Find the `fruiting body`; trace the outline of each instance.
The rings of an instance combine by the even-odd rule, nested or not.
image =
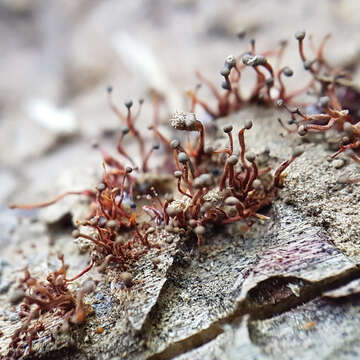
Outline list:
[[[80,324],[84,322],[87,316],[88,311],[88,307],[84,304],[83,299],[85,294],[94,290],[94,284],[89,284],[77,291],[70,291],[67,284],[83,275],[87,271],[84,271],[72,279],[66,279],[67,267],[64,263],[63,256],[59,256],[62,265],[59,270],[49,274],[45,281],[40,281],[34,277],[32,277],[26,269],[24,278],[20,282],[19,289],[16,290],[16,297],[13,293],[12,303],[21,301],[19,317],[23,319],[20,327],[12,334],[10,343],[8,349],[7,358],[17,358],[23,355],[26,347],[31,354],[32,350],[32,344],[34,340],[38,338],[40,332],[46,331],[46,327],[41,317],[50,313],[63,319],[62,325],[58,326],[57,331],[64,331],[69,328],[69,323],[76,324]],[[92,267],[92,262],[88,270]]]

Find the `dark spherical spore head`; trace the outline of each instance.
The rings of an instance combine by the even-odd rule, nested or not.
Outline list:
[[[131,100],[129,100],[125,102],[124,104],[129,110],[133,105],[133,101]]]
[[[255,57],[255,61],[254,65],[257,66],[262,66],[266,65],[267,61],[268,60],[264,57],[266,56],[260,55],[256,55]]]
[[[206,230],[204,226],[200,225],[199,225],[197,226],[196,226],[194,230],[197,235],[202,235],[204,234]]]
[[[224,67],[220,72],[221,75],[225,77],[227,77],[230,73],[230,69],[228,67]]]
[[[100,192],[106,189],[106,185],[104,183],[100,183],[96,185],[96,190]]]
[[[307,130],[305,126],[306,125],[300,125],[298,129],[298,134],[301,136],[305,136],[307,134]]]
[[[295,38],[300,41],[301,39],[302,41],[305,37],[306,33],[303,29],[302,31],[297,31],[295,34]]]
[[[305,60],[303,63],[304,69],[306,70],[310,70],[312,65],[312,61],[308,60]]]
[[[229,133],[233,130],[233,126],[230,124],[223,127],[224,134],[225,133]]]
[[[139,99],[139,104],[142,105],[144,103],[144,99],[142,98]]]
[[[92,148],[97,149],[99,147],[99,143],[98,140],[94,139],[91,141],[91,146]]]
[[[123,135],[125,135],[129,133],[130,129],[128,127],[124,127],[121,131]]]
[[[293,71],[290,67],[286,66],[285,68],[284,66],[283,73],[284,75],[288,77],[294,76],[293,75]]]
[[[107,219],[105,216],[100,216],[98,221],[98,225],[101,227],[104,227],[106,225]]]
[[[135,206],[137,205],[133,202],[130,203],[130,208],[133,210],[135,210],[137,206]]]
[[[270,77],[266,79],[266,85],[270,87],[272,87],[274,85],[274,81],[273,77]]]
[[[228,164],[233,166],[236,165],[236,164],[238,161],[239,160],[237,156],[235,155],[231,155],[227,160],[227,162]]]
[[[160,147],[160,145],[158,144],[153,144],[152,149],[154,150],[158,150]]]
[[[236,67],[236,57],[234,55],[230,55],[226,58],[225,63],[225,65],[229,67],[230,68],[234,67],[235,65]]]
[[[175,171],[174,173],[174,177],[179,179],[180,178],[182,177],[182,172],[180,171]]]
[[[178,148],[180,145],[180,141],[178,139],[174,139],[170,141],[170,146],[174,149]]]
[[[206,211],[210,210],[213,206],[211,202],[207,201],[205,202],[204,202],[202,206],[205,210]]]
[[[171,205],[166,208],[166,213],[171,217],[173,217],[179,214],[180,212],[180,210],[179,209]]]
[[[233,196],[230,196],[225,199],[225,205],[230,206],[235,206],[241,202],[237,199],[237,198]]]
[[[199,189],[203,188],[205,184],[204,183],[203,179],[200,177],[196,177],[198,178],[195,178],[193,182],[193,186],[195,189]]]
[[[256,154],[253,152],[248,152],[246,155],[246,160],[248,160],[250,162],[254,162],[256,157]]]
[[[238,31],[236,35],[238,38],[238,39],[242,40],[244,39],[246,35],[246,30],[244,29],[242,29]]]
[[[180,163],[187,163],[185,162],[189,161],[189,159],[188,155],[184,152],[180,152],[178,155],[178,159]]]
[[[221,175],[221,171],[220,170],[215,168],[216,169],[212,169],[211,172],[214,177],[217,177]]]
[[[290,126],[291,125],[295,123],[295,119],[291,117],[287,120],[287,122]]]
[[[190,219],[188,222],[188,223],[191,227],[195,227],[197,224],[196,220],[194,219]]]
[[[242,58],[242,61],[245,65],[250,66],[262,66],[266,65],[267,61],[267,59],[262,55],[255,55],[253,56],[249,54],[245,54]]]
[[[201,178],[203,183],[205,187],[210,187],[214,184],[214,180],[210,173],[203,173],[205,174],[201,174],[200,177]]]
[[[250,130],[252,128],[253,124],[254,123],[250,120],[246,120],[244,126],[245,129]]]
[[[248,54],[244,54],[242,57],[242,61],[244,65],[250,66],[252,62],[254,57],[251,54],[247,53]]]
[[[225,90],[231,90],[231,86],[230,82],[225,80],[225,81],[222,82],[221,87]]]
[[[125,171],[127,171],[125,172],[129,174],[130,173],[133,171],[133,168],[129,166],[126,166]]]
[[[257,179],[255,179],[252,184],[252,185],[255,190],[259,190],[262,189],[262,184],[261,180]]]
[[[110,94],[111,92],[112,94],[113,88],[112,86],[108,86],[107,88],[107,92]]]

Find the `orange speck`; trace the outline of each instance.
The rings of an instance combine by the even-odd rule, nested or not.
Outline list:
[[[195,98],[195,93],[191,90],[187,90],[186,93],[187,96],[191,99]]]
[[[315,321],[310,321],[305,323],[304,323],[302,327],[303,327],[304,330],[309,331],[307,330],[311,330],[315,327],[316,323]]]
[[[86,318],[86,313],[85,311],[81,309],[77,309],[77,312],[72,316],[71,321],[72,322],[75,324],[81,324]]]
[[[35,285],[36,284],[36,280],[33,278],[29,278],[31,279],[28,279],[26,283],[27,283],[28,287],[29,285],[30,287]]]
[[[245,232],[249,230],[249,226],[247,225],[242,225],[240,228],[242,232]]]
[[[99,334],[103,333],[104,330],[103,327],[102,328],[101,326],[97,328],[96,332]]]
[[[130,219],[130,223],[132,226],[136,225],[136,212],[134,212],[131,217]]]

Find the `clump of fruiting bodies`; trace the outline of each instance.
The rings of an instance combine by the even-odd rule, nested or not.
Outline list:
[[[216,109],[199,98],[198,93],[201,86],[199,84],[194,91],[188,91],[187,94],[191,101],[190,111],[194,112],[198,106],[202,107],[209,116],[214,119],[230,115],[232,113],[241,109],[245,105],[251,103],[267,105],[272,106],[276,100],[281,100],[288,104],[292,103],[294,98],[307,90],[308,86],[303,89],[288,93],[285,86],[284,78],[293,76],[293,70],[287,66],[281,67],[277,69],[270,63],[269,58],[275,58],[276,64],[280,63],[287,45],[287,41],[281,41],[279,49],[265,52],[261,54],[256,54],[255,40],[251,40],[251,50],[239,56],[230,55],[225,59],[224,66],[220,73],[223,78],[222,87],[223,90],[219,90],[212,82],[208,80],[197,70],[197,76],[201,83],[206,84],[209,88],[216,100]],[[253,68],[256,74],[256,81],[254,87],[249,96],[246,97],[240,87],[241,83],[242,73],[247,66]]]
[[[30,272],[26,270],[24,276],[20,281],[18,288],[14,290],[10,300],[14,304],[21,302],[19,309],[18,316],[22,319],[22,325],[12,334],[10,343],[8,349],[7,358],[18,358],[26,353],[30,354],[34,351],[32,347],[34,341],[39,338],[40,333],[46,331],[49,327],[53,327],[49,321],[44,321],[44,316],[51,315],[59,318],[60,320],[51,334],[51,338],[54,339],[54,332],[64,332],[68,331],[70,324],[82,324],[86,318],[90,308],[84,302],[84,295],[94,289],[94,282],[89,281],[82,286],[79,290],[70,290],[68,284],[79,278],[92,267],[90,266],[85,269],[79,274],[71,279],[67,279],[67,273],[68,265],[64,264],[64,256],[59,256],[62,265],[59,270],[53,272],[48,275],[45,281],[41,281],[35,277],[31,276]]]
[[[275,62],[279,64],[286,47],[286,42],[282,41],[278,49],[259,54],[255,50],[255,41],[251,40],[251,50],[240,56],[228,56],[220,73],[223,78],[222,91],[217,89],[215,85],[204,77],[201,73],[196,72],[200,82],[206,84],[216,99],[216,107],[211,106],[199,98],[198,93],[200,86],[196,87],[195,91],[187,91],[191,101],[191,111],[195,111],[198,106],[202,107],[209,116],[214,119],[226,116],[241,109],[245,105],[249,103],[263,104],[269,106],[277,105],[287,110],[291,116],[287,124],[296,126],[295,130],[286,127],[279,118],[281,124],[290,132],[297,131],[301,137],[308,133],[323,132],[333,129],[344,134],[343,138],[336,153],[329,157],[330,161],[345,150],[351,150],[351,158],[360,164],[360,88],[352,82],[349,72],[334,68],[329,64],[324,55],[325,45],[330,36],[326,35],[316,50],[310,38],[313,57],[309,58],[304,48],[305,31],[300,31],[295,34],[298,45],[299,53],[304,69],[312,75],[311,81],[302,88],[291,92],[287,91],[284,82],[285,78],[293,76],[293,70],[286,66],[277,69],[269,62],[269,58],[276,57]],[[245,98],[240,89],[240,83],[242,72],[246,66],[253,68],[256,73],[256,83],[249,97]],[[303,104],[304,110],[300,110],[295,99],[309,90],[318,97],[315,104]],[[339,181],[347,183],[360,182],[360,177],[349,179],[341,177]]]
[[[326,36],[311,60],[306,56],[303,43],[305,32],[299,32],[295,35],[299,45],[299,53],[305,69],[311,73],[313,78],[304,88],[293,92],[287,91],[284,79],[293,75],[293,71],[287,66],[277,68],[270,64],[269,58],[274,57],[279,64],[287,43],[282,42],[278,50],[257,54],[255,48],[255,41],[251,41],[251,50],[238,57],[232,56],[227,57],[221,75],[224,80],[220,90],[198,72],[198,78],[209,86],[216,99],[216,108],[198,98],[198,86],[195,91],[189,91],[190,103],[189,112],[175,112],[169,116],[170,127],[180,135],[192,133],[187,142],[166,138],[159,129],[160,119],[159,107],[163,100],[159,94],[153,93],[154,115],[150,129],[156,141],[150,145],[137,125],[144,100],[140,100],[136,112],[132,100],[125,103],[125,113],[121,112],[112,99],[112,88],[108,89],[110,107],[124,125],[116,146],[118,157],[110,155],[103,147],[96,144],[103,156],[104,175],[94,189],[66,193],[51,201],[39,204],[11,207],[32,208],[48,206],[68,195],[77,194],[89,198],[90,208],[88,218],[78,222],[78,229],[74,230],[73,237],[89,244],[91,251],[91,263],[77,277],[81,276],[95,266],[101,272],[106,272],[108,268],[119,269],[119,279],[130,289],[133,283],[131,271],[133,263],[151,248],[165,246],[157,241],[158,230],[196,238],[199,246],[203,243],[205,234],[213,227],[238,222],[244,222],[243,230],[249,227],[258,219],[267,219],[260,211],[276,197],[281,184],[284,171],[302,152],[296,148],[291,157],[274,170],[259,160],[256,154],[248,150],[245,139],[246,133],[252,129],[252,122],[247,120],[236,134],[231,123],[221,129],[227,139],[227,147],[213,149],[213,139],[197,116],[196,111],[199,105],[214,119],[226,116],[241,109],[245,104],[253,103],[284,108],[290,115],[288,126],[282,125],[290,132],[297,132],[302,136],[312,132],[321,132],[333,129],[345,133],[339,149],[331,158],[346,150],[351,149],[353,159],[359,162],[358,152],[360,144],[359,116],[356,107],[346,108],[350,98],[360,98],[359,92],[343,72],[332,68],[325,59],[323,54]],[[20,336],[25,337],[29,347],[39,331],[33,324],[36,318],[48,311],[55,314],[59,313],[66,323],[81,323],[85,318],[82,289],[76,295],[68,290],[66,275],[66,269],[63,265],[63,270],[50,275],[44,284],[27,274],[21,286],[31,294],[24,297],[26,305],[22,311],[27,313],[25,323],[12,337],[11,350],[16,355],[22,348],[18,346]],[[245,98],[240,91],[241,76],[245,67],[251,67],[256,73],[255,86],[249,97]],[[304,104],[305,110],[296,107],[295,98],[311,89],[317,96],[316,105]],[[128,153],[123,141],[126,136],[132,136],[138,145],[141,157],[140,163]],[[162,155],[162,174],[152,174],[149,160],[158,150]],[[162,187],[160,179],[164,174],[171,186]]]
[[[312,83],[313,92],[317,94],[317,103],[308,108],[311,112],[307,114],[307,108],[303,111],[298,108],[291,109],[283,99],[277,99],[278,106],[282,107],[290,114],[289,125],[294,125],[294,129],[288,128],[289,132],[297,132],[300,136],[304,136],[309,133],[322,133],[329,130],[338,132],[343,135],[339,145],[338,150],[327,159],[330,161],[340,154],[347,150],[351,150],[350,157],[359,164],[360,162],[360,122],[359,113],[360,88],[353,83],[350,78],[350,74],[344,71],[331,67],[324,57],[323,52],[324,46],[328,36],[325,37],[317,52],[314,59],[308,59],[305,53],[303,43],[305,36],[305,31],[300,31],[294,35],[298,41],[299,53],[305,70],[309,71],[313,78]],[[342,176],[339,181],[345,183],[354,183],[360,181],[360,177],[349,179]],[[316,89],[314,85],[319,85]]]
[[[125,166],[122,161],[112,156],[100,147],[104,160],[104,175],[102,180],[95,188],[66,194],[79,194],[87,196],[90,201],[90,212],[87,219],[78,223],[79,228],[73,232],[73,237],[89,242],[93,253],[92,257],[99,270],[103,273],[112,263],[125,272],[129,266],[151,247],[160,245],[148,239],[159,227],[164,228],[169,232],[183,233],[187,232],[196,234],[199,245],[208,225],[221,225],[244,220],[249,227],[256,218],[265,218],[257,212],[269,204],[275,197],[281,181],[281,174],[286,168],[301,152],[296,152],[275,171],[271,180],[263,175],[270,175],[271,168],[259,168],[256,162],[256,154],[247,151],[245,143],[245,132],[251,130],[252,124],[250,120],[235,136],[239,144],[239,150],[235,151],[232,125],[223,128],[228,138],[229,148],[215,150],[209,146],[205,147],[205,127],[194,113],[177,112],[170,116],[170,125],[176,130],[183,132],[193,132],[198,133],[192,144],[182,145],[178,139],[169,140],[160,133],[155,119],[150,129],[169,151],[168,156],[173,158],[173,165],[168,167],[169,159],[165,160],[164,172],[173,172],[174,192],[165,194],[153,186],[143,186],[142,179],[144,174],[149,173],[148,164],[149,156],[160,147],[152,145],[149,151],[145,151],[146,143],[140,132],[134,125],[140,113],[132,114],[132,101],[124,103],[128,113],[124,116],[112,101],[109,88],[109,100],[111,107],[116,114],[126,125],[117,144],[117,150],[122,157],[131,162],[133,166]],[[122,145],[123,138],[128,133],[132,134],[139,144],[140,153],[143,154],[141,167],[135,164]],[[17,207],[26,208],[47,206],[63,197],[62,195],[53,201]],[[139,214],[143,217],[146,213],[152,221],[138,221]],[[138,210],[140,203],[142,208]]]
[[[268,167],[264,168],[258,168],[255,154],[247,151],[245,141],[245,132],[250,130],[252,126],[251,120],[246,122],[236,135],[239,146],[239,152],[234,150],[233,125],[223,127],[223,132],[227,135],[229,144],[227,148],[214,150],[210,147],[204,148],[204,132],[203,125],[196,118],[195,113],[175,113],[170,119],[171,126],[178,130],[199,132],[196,148],[192,148],[187,151],[181,146],[178,140],[171,140],[177,170],[173,173],[177,181],[177,187],[182,196],[171,202],[166,204],[166,212],[167,216],[164,220],[167,231],[177,231],[192,230],[197,235],[199,246],[207,225],[221,225],[241,221],[245,221],[250,227],[255,218],[265,219],[258,211],[269,204],[275,197],[281,181],[281,174],[302,151],[296,150],[291,158],[280,165],[271,178],[265,177],[272,169]]]

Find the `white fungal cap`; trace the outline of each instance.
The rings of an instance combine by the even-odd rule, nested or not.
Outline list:
[[[173,114],[172,114],[169,120],[170,125],[174,128],[178,130],[196,131],[197,129],[197,125],[198,121],[194,113],[189,113],[187,114],[183,112],[179,112],[177,111]]]

